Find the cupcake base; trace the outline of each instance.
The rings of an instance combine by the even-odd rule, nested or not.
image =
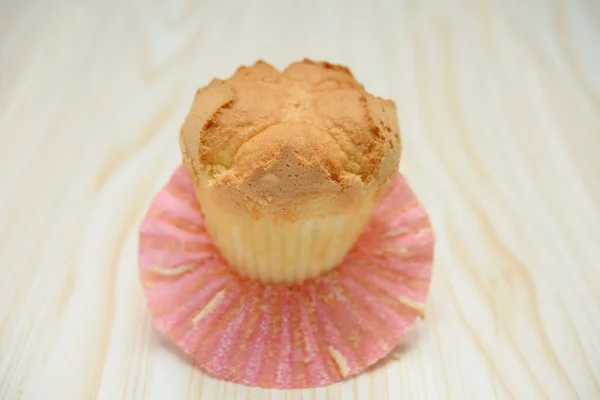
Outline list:
[[[431,277],[434,245],[434,236],[427,214],[402,176],[398,175],[392,183],[389,191],[378,204],[356,242],[339,266],[324,274],[298,284],[264,283],[243,277],[228,265],[206,232],[203,214],[195,196],[192,181],[181,166],[154,199],[140,227],[139,268],[141,282],[156,325],[199,365],[215,377],[251,386],[285,389],[323,386],[359,373],[390,353],[401,341],[406,331],[424,312]]]
[[[263,282],[283,283],[290,284],[301,282],[318,276],[338,266],[356,240],[375,205],[374,196],[367,196],[364,202],[355,208],[355,212],[336,216],[317,218],[305,218],[301,220],[278,220],[275,225],[269,217],[254,218],[249,215],[233,214],[221,209],[216,201],[206,191],[195,189],[205,217],[206,230],[228,264],[244,277]]]

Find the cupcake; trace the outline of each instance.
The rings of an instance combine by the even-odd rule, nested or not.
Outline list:
[[[394,103],[367,93],[346,67],[306,60],[292,64],[281,72],[263,62],[240,68],[227,80],[216,79],[198,91],[178,137],[184,161],[152,201],[139,229],[139,276],[154,323],[202,369],[217,378],[252,386],[284,389],[318,387],[358,374],[393,352],[413,323],[424,314],[433,265],[434,234],[426,211],[398,169],[401,147]]]
[[[208,233],[223,256],[242,276],[264,282],[297,283],[320,275],[336,267],[352,247],[370,215],[398,171],[401,143],[394,102],[369,94],[346,67],[323,62],[304,60],[290,65],[281,72],[262,60],[249,67],[240,67],[228,80],[215,79],[198,91],[179,135],[183,164],[192,178],[196,197],[202,208]]]

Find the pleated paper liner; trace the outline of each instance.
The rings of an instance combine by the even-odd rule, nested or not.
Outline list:
[[[424,311],[432,270],[434,236],[427,214],[402,176],[398,175],[387,194],[376,208],[356,243],[341,264],[329,273],[296,285],[266,284],[246,279],[236,274],[221,257],[205,230],[200,206],[195,198],[192,183],[185,170],[181,166],[154,199],[140,228],[139,270],[149,308],[158,327],[198,364],[215,377],[251,386],[286,389],[323,386],[359,373],[390,353],[401,341],[406,331]]]

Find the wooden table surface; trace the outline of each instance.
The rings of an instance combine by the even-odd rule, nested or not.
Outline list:
[[[223,1],[7,0],[0,4],[0,398],[44,400],[115,399],[586,399],[600,399],[600,106],[600,5],[599,1],[485,0],[439,1]],[[433,283],[425,321],[419,322],[398,357],[352,380],[323,388],[289,392],[249,388],[213,379],[197,371],[154,329],[137,277],[137,227],[151,199],[179,163],[178,131],[196,90],[214,77],[227,78],[237,66],[262,58],[280,68],[304,57],[346,64],[369,91],[396,101],[404,142],[401,169],[429,211],[438,237]]]

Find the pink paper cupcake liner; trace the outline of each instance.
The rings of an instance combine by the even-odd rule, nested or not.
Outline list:
[[[378,205],[354,246],[340,265],[330,272],[297,285],[256,282],[241,277],[224,261],[205,230],[201,208],[196,199],[191,180],[183,168],[179,167],[166,185],[155,197],[140,227],[139,272],[148,305],[157,326],[200,366],[215,377],[251,386],[286,389],[323,386],[359,373],[389,354],[401,341],[407,330],[424,312],[431,277],[434,248],[434,235],[426,212],[401,174],[395,178],[389,191]]]

